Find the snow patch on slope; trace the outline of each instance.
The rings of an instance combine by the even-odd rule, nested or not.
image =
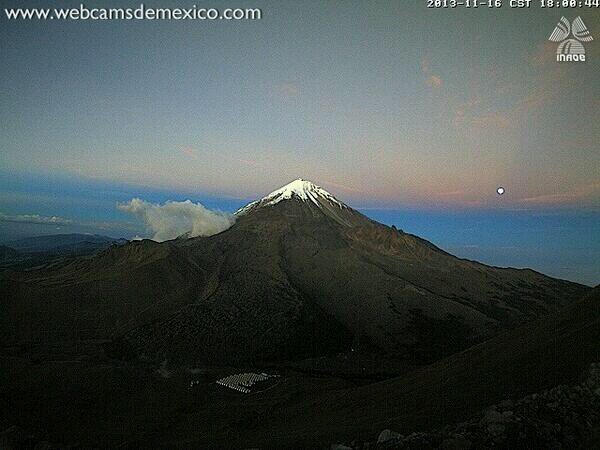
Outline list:
[[[321,207],[319,200],[324,199],[341,208],[346,208],[346,205],[339,201],[332,195],[322,188],[307,180],[301,179],[297,179],[279,189],[272,192],[260,200],[255,201],[238,210],[235,214],[240,215],[245,213],[257,206],[269,206],[274,205],[284,200],[288,200],[293,198],[297,198],[303,201],[314,203],[316,206]]]

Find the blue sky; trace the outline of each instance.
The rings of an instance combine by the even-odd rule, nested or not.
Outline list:
[[[139,223],[115,208],[116,202],[138,197],[155,202],[190,199],[229,211],[300,176],[315,181],[346,202],[387,223],[393,223],[460,254],[503,265],[531,265],[559,276],[599,283],[598,241],[600,194],[599,108],[600,14],[596,11],[578,11],[597,40],[586,44],[588,60],[584,65],[555,63],[556,44],[546,41],[560,17],[560,12],[539,10],[430,10],[422,2],[372,1],[272,2],[256,0],[235,3],[209,2],[201,6],[261,7],[264,18],[259,21],[233,22],[10,22],[0,17],[0,122],[0,219],[26,215],[65,217],[65,228],[129,236],[143,232]],[[24,232],[42,233],[51,225],[36,223],[29,230],[4,220],[0,228],[5,237]],[[1,7],[51,6],[49,2],[7,1]],[[138,6],[129,2],[89,1],[86,7]],[[190,6],[185,1],[145,1],[148,6]],[[508,191],[500,200],[494,191],[501,184]]]

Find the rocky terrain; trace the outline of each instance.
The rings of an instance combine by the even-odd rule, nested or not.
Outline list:
[[[596,448],[600,441],[600,363],[593,363],[583,377],[583,381],[575,385],[561,385],[532,394],[517,400],[505,400],[488,408],[466,421],[427,432],[415,432],[405,435],[387,429],[381,432],[376,442],[337,444],[331,446],[332,450],[354,449],[386,449],[419,450],[434,449],[459,450],[503,448],[518,449],[585,449]]]

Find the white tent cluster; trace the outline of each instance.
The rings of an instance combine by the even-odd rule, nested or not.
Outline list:
[[[215,383],[243,393],[250,393],[251,391],[250,387],[259,382],[272,378],[278,377],[278,375],[269,375],[265,373],[239,373],[241,374],[236,374],[217,380]]]

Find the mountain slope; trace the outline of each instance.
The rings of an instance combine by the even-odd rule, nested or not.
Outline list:
[[[584,293],[588,287],[553,279],[529,270],[499,269],[454,257],[422,239],[372,221],[306,180],[297,180],[238,211],[236,224],[216,236],[182,239],[160,244],[146,241],[108,250],[89,261],[78,261],[65,268],[5,274],[0,285],[0,293],[11,291],[11,298],[0,303],[5,339],[45,339],[40,327],[25,327],[32,317],[54,317],[54,333],[72,334],[85,317],[88,337],[113,339],[123,354],[188,363],[240,364],[260,360],[298,359],[356,349],[391,353],[413,363],[426,363],[451,354],[511,326],[552,312]]]
[[[196,279],[202,281],[202,276],[187,260],[185,255],[169,244],[160,244],[150,241],[136,241],[121,247],[113,247],[102,252],[92,259],[75,259],[63,265],[24,272],[4,272],[0,281],[0,342],[6,345],[23,341],[41,342],[70,341],[77,339],[105,339],[145,322],[155,320],[186,304],[195,290]]]
[[[382,429],[389,428],[405,434],[459,422],[488,406],[506,399],[517,398],[562,384],[576,384],[592,363],[600,361],[600,286],[582,299],[547,317],[525,324],[448,358],[397,378],[357,388],[320,395],[317,405],[315,398],[300,399],[273,413],[266,411],[256,422],[260,426],[249,431],[245,444],[271,448],[302,447],[309,448],[331,442],[358,440],[374,440]]]
[[[18,251],[13,248],[6,246],[0,245],[0,262],[3,262],[7,260],[11,260],[18,257],[20,254]]]

